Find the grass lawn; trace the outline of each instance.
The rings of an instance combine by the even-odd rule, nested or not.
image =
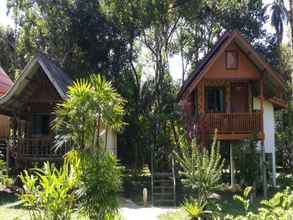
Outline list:
[[[222,200],[221,204],[220,202],[221,210],[220,212],[223,217],[227,215],[234,215],[232,216],[240,215],[244,215],[244,211],[240,204],[232,198],[232,194],[228,193],[225,193],[221,195],[221,202]],[[189,220],[188,216],[184,209],[182,208],[178,208],[178,210],[174,212],[170,212],[159,216],[159,220]],[[259,202],[260,198],[256,200],[254,205],[251,206],[251,211],[256,211],[259,206]]]
[[[21,205],[21,203],[17,198],[17,196],[13,193],[9,193],[4,191],[0,191],[0,220],[13,220],[17,218],[17,220],[29,220],[29,213],[27,209]],[[79,216],[77,213],[74,213],[72,217],[73,220],[88,220],[88,218]],[[117,220],[125,220],[122,216],[118,216],[114,219]]]
[[[5,192],[1,191],[3,192],[0,192],[0,219],[11,220],[17,217],[18,217],[22,220],[28,220],[29,218],[28,211],[23,207],[21,205],[17,198],[13,193],[9,193]]]

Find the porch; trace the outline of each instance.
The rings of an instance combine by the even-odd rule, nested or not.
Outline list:
[[[64,154],[69,151],[71,146],[69,144],[57,150],[53,148],[54,144],[52,138],[44,137],[41,137],[37,138],[18,138],[14,144],[12,144],[11,151],[17,161],[33,161],[37,162],[48,161],[62,161]]]
[[[238,140],[246,138],[254,134],[258,134],[258,138],[261,138],[261,132],[260,134],[261,126],[261,112],[248,112],[244,113],[204,113],[199,121],[200,130],[209,136],[213,135],[216,129],[218,134],[217,138],[220,140]]]
[[[211,139],[216,129],[217,129],[217,136],[218,140],[240,140],[248,138],[254,135],[262,141],[264,137],[263,132],[263,107],[261,103],[263,102],[263,80],[258,80],[207,80],[207,79],[200,82],[194,93],[192,100],[193,100],[195,111],[195,124],[198,130],[198,134],[202,140],[206,140]],[[259,106],[255,105],[259,102]]]

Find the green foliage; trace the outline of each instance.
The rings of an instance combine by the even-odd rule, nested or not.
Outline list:
[[[264,220],[273,220],[277,219],[284,220],[292,219],[293,217],[293,195],[289,187],[282,192],[277,192],[272,198],[268,200],[264,200],[260,202],[262,206],[263,207],[260,207],[256,213],[254,213],[250,211],[248,211],[248,207],[243,207],[247,210],[246,214],[247,215],[231,217],[233,216],[226,216],[225,220],[226,219],[243,220],[251,220],[255,219]],[[246,206],[246,202],[242,203]]]
[[[44,164],[43,168],[34,168],[31,174],[26,170],[19,176],[23,184],[22,191],[18,194],[19,198],[30,211],[30,215],[31,219],[35,219],[62,220],[71,219],[71,216],[75,209],[75,205],[77,200],[77,196],[74,192],[78,179],[74,167],[70,165],[68,161],[65,160],[63,167],[59,169],[54,166],[54,165],[47,162]]]
[[[293,178],[292,174],[287,174],[287,175],[283,173],[279,174],[276,181],[277,181],[277,185],[281,188],[280,189],[284,190],[287,187],[289,187],[293,189]]]
[[[223,186],[221,182],[222,171],[224,163],[219,151],[219,144],[216,143],[216,135],[210,150],[203,149],[199,149],[199,147],[193,139],[191,146],[185,138],[182,138],[180,144],[180,151],[175,153],[175,157],[181,168],[181,172],[183,184],[190,189],[196,194],[196,198],[201,202],[206,202],[211,197],[212,193],[218,190],[221,190]]]
[[[212,211],[206,210],[207,202],[201,202],[197,200],[193,199],[192,200],[186,201],[183,205],[184,210],[187,212],[191,220],[202,219],[200,218],[205,218],[208,216],[212,216]]]
[[[89,148],[95,148],[103,143],[99,143],[101,128],[108,129],[119,130],[125,124],[122,120],[124,115],[124,107],[125,101],[113,88],[110,82],[105,81],[100,75],[93,75],[87,80],[78,80],[69,88],[68,97],[64,102],[58,105],[56,111],[55,110],[56,117],[53,122],[53,126],[57,134],[56,137],[56,147],[62,147],[64,143],[73,143],[75,148],[81,150]]]
[[[121,176],[122,174],[121,169],[118,165],[117,159],[109,152],[104,150],[100,150],[96,151],[90,151],[83,154],[82,157],[80,183],[78,191],[79,196],[80,200],[80,210],[92,219],[105,219],[107,215],[109,218],[115,216],[118,212],[118,199],[119,193],[121,189]]]
[[[234,157],[235,165],[239,170],[240,172],[236,174],[238,179],[238,182],[243,184],[244,186],[261,185],[260,176],[260,171],[259,167],[260,159],[260,154],[257,148],[258,138],[254,135],[248,139],[240,141],[238,144],[233,145]]]
[[[10,77],[12,80],[15,77],[14,72],[17,67],[18,62],[15,49],[15,32],[10,28],[4,28],[4,27],[0,25],[0,48],[2,52],[0,56],[0,65],[4,70]]]
[[[80,80],[75,82],[69,89],[68,94],[68,98],[65,102],[58,105],[56,112],[56,118],[54,121],[54,127],[57,134],[57,147],[61,147],[66,142],[70,142],[78,150],[66,155],[65,159],[71,163],[76,176],[78,180],[77,190],[80,203],[79,207],[80,211],[92,219],[111,219],[115,217],[118,212],[118,195],[121,185],[121,169],[118,165],[118,161],[106,148],[106,143],[100,142],[102,129],[110,129],[117,130],[121,129],[124,124],[122,120],[124,113],[124,106],[125,102],[117,92],[112,88],[111,83],[107,82],[99,75],[93,75],[87,80]]]
[[[41,51],[50,55],[51,58],[57,61],[71,74],[75,76],[85,76],[92,72],[102,72],[107,79],[111,79],[119,81],[119,75],[126,63],[127,50],[126,43],[115,26],[114,21],[107,20],[100,12],[100,0],[74,0],[50,1],[38,0],[34,1],[28,0],[7,0],[8,8],[15,20],[17,29],[17,56],[26,58],[26,63],[36,51]]]
[[[0,190],[8,186],[12,185],[12,180],[8,175],[6,163],[4,160],[0,159]],[[0,153],[0,157],[1,159],[1,155]]]
[[[242,196],[238,195],[234,195],[233,198],[241,203],[245,211],[249,211],[248,210],[250,206],[250,202],[249,197],[253,189],[252,187],[246,187],[244,190],[243,194]]]

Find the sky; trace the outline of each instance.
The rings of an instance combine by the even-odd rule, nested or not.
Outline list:
[[[182,72],[182,68],[181,59],[179,55],[175,55],[175,56],[170,57],[170,63],[169,68],[172,76],[174,80],[180,80],[181,78]],[[13,27],[14,22],[10,15],[7,15],[7,13],[6,0],[0,0],[0,25]],[[271,26],[269,23],[265,25],[265,27],[266,29],[271,32],[273,31]],[[263,0],[264,4],[268,4],[272,2],[274,0]],[[288,34],[286,34],[285,33],[285,37],[284,41],[288,41]],[[285,0],[285,3],[288,8],[288,0]],[[286,33],[288,32],[288,29],[286,27]]]

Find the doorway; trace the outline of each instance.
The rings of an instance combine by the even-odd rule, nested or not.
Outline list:
[[[249,111],[248,96],[248,83],[232,83],[231,86],[231,112],[247,112]]]

